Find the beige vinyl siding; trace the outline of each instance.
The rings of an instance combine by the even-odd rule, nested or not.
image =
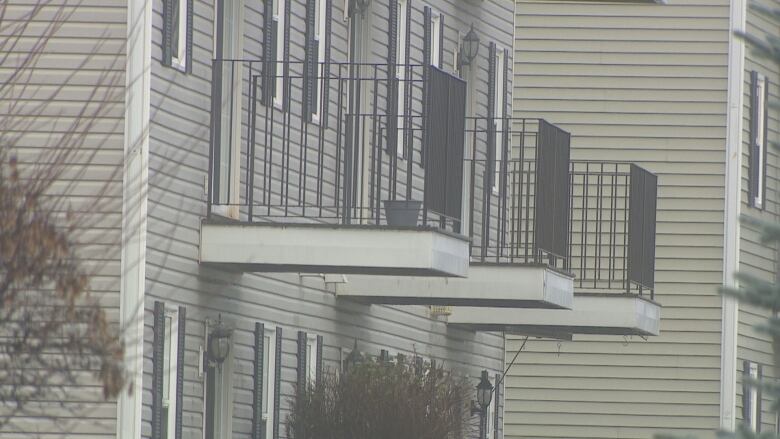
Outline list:
[[[769,101],[776,101],[780,95],[778,88],[780,84],[780,69],[774,61],[762,58],[748,48],[746,55],[743,95],[744,102],[743,110],[742,187],[742,214],[768,221],[777,221],[780,213],[780,158],[776,150],[770,146],[767,147],[767,153],[765,205],[763,210],[749,207],[748,203],[751,91],[751,70],[766,76],[769,86]],[[738,348],[737,352],[739,371],[737,393],[738,419],[742,421],[742,387],[741,383],[743,360],[749,360],[763,365],[763,375],[770,378],[773,374],[771,341],[769,337],[756,331],[752,326],[762,323],[772,313],[750,306],[740,304],[739,321]],[[767,245],[761,243],[759,231],[753,227],[745,224],[740,227],[740,271],[771,281],[776,280],[777,262],[776,246],[771,244]],[[747,16],[747,32],[758,37],[777,36],[780,24],[749,8]],[[768,108],[766,141],[771,142],[778,142],[778,114],[776,109]],[[771,401],[765,395],[762,405],[762,431],[774,430],[776,421],[775,413],[770,410]],[[764,6],[776,7],[776,1],[760,1]]]
[[[2,0],[1,7],[3,61],[0,67],[0,84],[4,94],[0,96],[0,148],[8,148],[10,139],[21,168],[42,164],[69,147],[75,149],[63,165],[62,172],[52,186],[50,194],[64,201],[57,212],[58,219],[67,219],[67,210],[75,227],[69,237],[77,250],[82,268],[91,275],[89,286],[91,293],[102,301],[112,321],[118,321],[121,232],[125,48],[126,34],[126,6],[124,0],[78,0],[46,1]],[[2,438],[56,437],[83,438],[110,438],[116,436],[116,401],[104,399],[100,385],[93,372],[83,371],[75,386],[46,395],[41,403],[33,402],[0,433]],[[21,75],[9,80],[21,60],[38,53],[37,57]],[[12,30],[25,36],[18,40],[8,35]],[[0,409],[0,416],[8,416],[8,405]],[[74,129],[85,134],[72,136]],[[33,5],[43,6],[37,12]],[[42,37],[52,30],[50,38]]]
[[[280,326],[283,331],[281,386],[281,420],[286,418],[296,379],[296,337],[298,329],[323,336],[325,368],[337,369],[343,348],[349,351],[357,339],[360,350],[375,356],[382,350],[436,359],[440,364],[476,378],[482,369],[488,369],[492,376],[503,369],[504,344],[502,335],[449,329],[444,322],[430,318],[426,306],[368,306],[338,299],[318,275],[239,273],[198,264],[199,226],[207,211],[205,187],[208,171],[211,71],[214,9],[212,0],[195,0],[193,62],[192,75],[161,65],[162,2],[154,2],[150,151],[150,181],[147,258],[145,351],[143,397],[143,438],[151,434],[151,354],[153,301],[158,300],[187,307],[187,330],[184,373],[183,437],[202,438],[204,382],[198,375],[198,348],[204,344],[204,321],[221,313],[223,320],[235,325],[232,438],[249,438],[251,425],[252,333],[255,321]],[[491,0],[473,6],[460,1],[431,1],[433,8],[446,14],[445,60],[454,47],[456,34],[452,29],[481,16],[474,24],[485,30],[484,37],[501,41],[508,48],[511,44],[513,2]],[[247,59],[261,59],[263,3],[245,0],[244,27],[244,54]],[[334,62],[346,61],[346,31],[341,0],[333,0],[332,55]],[[290,59],[303,59],[304,2],[292,1]],[[421,63],[422,1],[413,1],[412,62]],[[370,18],[379,29],[386,18],[387,1],[372,1]],[[384,63],[381,38],[377,36],[372,62]],[[326,168],[324,185],[331,188],[334,171]],[[335,87],[329,96],[333,105],[336,101]],[[297,155],[298,145],[293,141],[292,154]],[[280,427],[281,437],[286,437],[284,424]],[[334,150],[325,153],[334,157]]]
[[[516,3],[514,85],[514,116],[544,118],[572,133],[572,159],[630,160],[659,175],[657,226],[656,300],[662,304],[661,336],[647,339],[616,337],[578,336],[572,341],[530,340],[508,377],[505,430],[507,438],[649,438],[662,431],[709,437],[718,425],[721,303],[717,290],[722,281],[725,125],[729,7],[727,0],[670,1],[668,5],[520,1]],[[511,358],[522,341],[516,337],[509,338],[507,357]]]

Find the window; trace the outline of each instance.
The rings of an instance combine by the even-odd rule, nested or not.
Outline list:
[[[318,352],[317,337],[316,335],[307,335],[306,356],[307,381],[311,386],[316,385],[317,379]]]
[[[173,4],[173,16],[171,21],[173,25],[171,45],[172,65],[181,70],[185,70],[187,65],[186,52],[186,44],[187,36],[186,36],[188,9],[188,0],[170,0]]]
[[[266,325],[264,333],[263,354],[264,363],[262,369],[263,388],[262,401],[263,419],[265,423],[266,432],[264,437],[269,438],[273,437],[274,409],[274,403],[275,367],[276,361],[275,356],[276,352],[275,347],[276,340],[275,333],[275,329]]]
[[[273,14],[274,36],[276,47],[276,52],[275,67],[274,105],[281,108],[283,106],[284,88],[284,47],[285,43],[284,39],[285,19],[285,0],[273,0]]]
[[[176,399],[178,345],[178,311],[175,309],[165,309],[165,331],[163,343],[163,378],[162,417],[162,439],[168,439],[173,438],[175,434],[175,427]]]
[[[398,125],[397,152],[398,157],[404,157],[405,108],[406,83],[405,79],[406,71],[406,64],[407,46],[406,48],[408,22],[407,21],[407,0],[399,0],[397,4],[398,8],[397,16],[398,22],[396,52],[396,78],[399,84],[398,91],[397,114],[399,115],[397,125]]]
[[[315,86],[313,99],[314,111],[312,119],[315,123],[319,123],[323,96],[324,96],[325,76],[327,73],[324,65],[326,53],[325,40],[327,12],[325,9],[327,4],[326,0],[315,0],[315,27],[314,42],[317,52],[317,65],[315,69],[317,77],[314,82]]]
[[[433,14],[431,20],[431,35],[430,33],[431,40],[430,44],[431,52],[430,61],[431,65],[436,66],[440,66],[440,53],[441,31],[441,17],[437,14]]]
[[[751,108],[750,135],[749,204],[755,208],[764,208],[765,178],[766,138],[767,98],[767,77],[754,71],[751,75]]]
[[[505,122],[504,101],[504,52],[497,47],[495,57],[495,70],[494,74],[495,92],[493,100],[494,104],[495,125],[495,175],[493,183],[493,191],[498,193],[500,182],[500,174],[504,150],[504,126]]]
[[[743,423],[753,431],[760,432],[760,427],[761,421],[760,417],[762,408],[761,405],[761,394],[758,387],[752,386],[747,383],[748,379],[756,380],[761,378],[761,366],[757,363],[746,360],[743,363],[743,393],[742,397],[743,413]]]

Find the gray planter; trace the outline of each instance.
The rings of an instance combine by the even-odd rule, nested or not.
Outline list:
[[[384,200],[383,202],[387,224],[390,226],[408,226],[410,227],[417,226],[418,220],[422,205],[422,201],[408,200]]]

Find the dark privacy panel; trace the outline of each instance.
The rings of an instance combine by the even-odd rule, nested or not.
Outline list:
[[[433,66],[429,66],[429,80],[425,118],[426,124],[426,141],[427,159],[425,163],[425,199],[427,208],[438,212],[452,219],[454,224],[459,224],[461,216],[463,177],[466,86],[464,81]]]
[[[537,251],[542,250],[559,257],[566,257],[568,252],[568,239],[570,180],[569,176],[570,156],[570,134],[543,120],[540,120],[536,168],[535,240]]]
[[[647,288],[654,288],[654,264],[656,221],[657,176],[642,168],[632,164],[631,169],[629,220],[629,232],[628,241],[629,253],[628,268],[629,280]]]

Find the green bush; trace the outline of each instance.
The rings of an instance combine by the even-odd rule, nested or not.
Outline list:
[[[325,372],[320,382],[303,390],[292,402],[292,409],[287,421],[287,434],[290,439],[449,439],[466,437],[471,421],[468,404],[473,393],[473,386],[463,378],[459,378],[440,367],[422,370],[403,360],[396,363],[384,362],[369,362],[352,366],[345,373]]]

